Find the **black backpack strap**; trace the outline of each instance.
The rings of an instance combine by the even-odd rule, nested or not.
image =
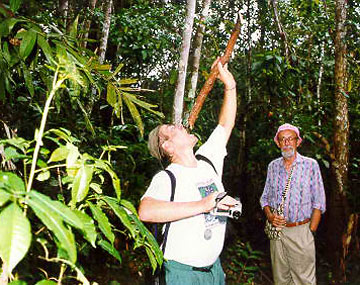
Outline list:
[[[174,175],[171,171],[166,169],[167,170],[163,170],[169,175],[171,182],[171,191],[170,202],[174,201],[175,190],[176,186],[176,179]],[[165,228],[163,239],[163,243],[162,247],[163,255],[165,252],[166,245],[168,233],[170,226],[171,222],[167,222],[169,223],[166,223]]]
[[[211,161],[212,160],[210,160],[206,157],[200,154],[198,154],[194,157],[196,157],[196,159],[205,161],[206,162],[212,166],[216,174],[218,175],[217,171],[214,165]]]

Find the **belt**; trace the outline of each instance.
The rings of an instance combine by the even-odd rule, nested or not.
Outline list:
[[[299,222],[288,223],[287,222],[285,226],[288,227],[293,227],[304,224],[308,223],[310,220],[309,218],[308,218],[304,220]]]
[[[213,266],[214,265],[209,265],[211,266],[203,267],[192,267],[193,272],[194,271],[209,272],[210,272]]]

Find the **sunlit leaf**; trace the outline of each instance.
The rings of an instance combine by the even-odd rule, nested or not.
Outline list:
[[[123,97],[124,101],[128,108],[131,114],[131,115],[139,129],[141,136],[143,136],[144,130],[144,128],[142,120],[138,110],[137,109],[135,105],[126,94],[123,94]]]
[[[83,227],[82,231],[84,232],[86,240],[90,242],[93,247],[96,247],[95,243],[97,236],[95,224],[93,219],[85,213],[76,209],[75,208],[74,212],[78,217],[81,220]]]
[[[23,180],[16,175],[16,174],[9,172],[0,172],[0,188],[2,188],[8,191],[10,191],[14,193],[20,193],[25,191],[25,186]]]
[[[20,7],[22,3],[22,0],[10,0],[10,8],[12,12],[16,12]]]
[[[49,179],[50,177],[50,171],[46,170],[48,171],[43,171],[38,174],[36,178],[36,180],[41,181],[45,181]]]
[[[61,248],[65,250],[69,259],[72,263],[76,263],[77,255],[76,245],[74,237],[70,229],[68,229],[64,226],[63,221],[60,215],[55,212],[51,212],[48,207],[43,204],[39,203],[34,203],[35,199],[31,199],[28,201],[30,206],[37,216],[44,224],[50,231],[52,231],[59,242],[58,243]]]
[[[8,270],[10,273],[14,269],[17,264],[21,261],[26,254],[30,246],[32,236],[30,223],[23,213],[19,206],[15,203],[13,203],[5,208],[0,214],[0,255],[2,260],[7,264]]]
[[[111,228],[111,225],[106,215],[102,212],[101,208],[98,207],[94,205],[90,202],[89,201],[87,202],[93,215],[95,219],[98,223],[98,225],[101,231],[111,243],[112,245],[114,242],[115,237],[114,235]]]
[[[59,284],[53,281],[44,279],[45,280],[42,280],[36,283],[35,285],[54,285]]]
[[[53,200],[49,197],[34,190],[29,193],[30,200],[29,198],[28,202],[30,206],[34,205],[36,207],[46,212],[50,212],[55,213],[61,217],[65,221],[69,224],[77,228],[82,229],[83,227],[83,223],[79,218],[70,208],[59,201]]]
[[[37,35],[34,31],[30,30],[26,31],[28,32],[22,33],[22,38],[19,52],[20,56],[23,60],[27,58],[33,49],[36,41]]]
[[[47,41],[45,39],[42,35],[38,35],[37,40],[37,42],[44,54],[46,58],[50,64],[54,63],[53,53],[51,48]]]
[[[82,201],[87,195],[89,190],[90,182],[91,182],[94,168],[90,164],[90,166],[83,164],[78,171],[76,175],[73,183],[72,194],[72,203],[74,206],[78,202]]]
[[[8,200],[9,202],[9,200],[11,196],[9,193],[1,189],[0,190],[0,207],[2,207]]]
[[[108,242],[104,240],[100,240],[98,243],[101,247],[114,257],[121,263],[121,257],[119,253],[113,245]]]
[[[56,162],[61,161],[66,159],[69,153],[70,152],[68,148],[64,146],[60,146],[59,148],[55,149],[52,153],[48,162]]]

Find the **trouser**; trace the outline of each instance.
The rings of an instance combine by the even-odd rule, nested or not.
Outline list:
[[[225,275],[222,268],[219,257],[214,264],[210,266],[198,268],[187,265],[171,260],[169,260],[164,263],[165,275],[166,284],[169,285],[225,285]]]
[[[315,273],[316,269],[315,248],[314,238],[309,227],[309,223],[293,227],[286,227],[282,229],[282,235],[281,240],[270,240],[270,249],[273,275],[275,284],[316,284],[316,277]]]

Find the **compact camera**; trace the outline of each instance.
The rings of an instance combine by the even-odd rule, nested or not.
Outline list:
[[[212,215],[220,216],[224,216],[237,220],[239,219],[242,213],[242,205],[238,197],[234,199],[238,200],[238,204],[235,205],[226,210],[220,209],[218,208],[218,204],[227,194],[226,192],[222,192],[218,194],[215,200],[216,204],[215,207],[211,212]]]

